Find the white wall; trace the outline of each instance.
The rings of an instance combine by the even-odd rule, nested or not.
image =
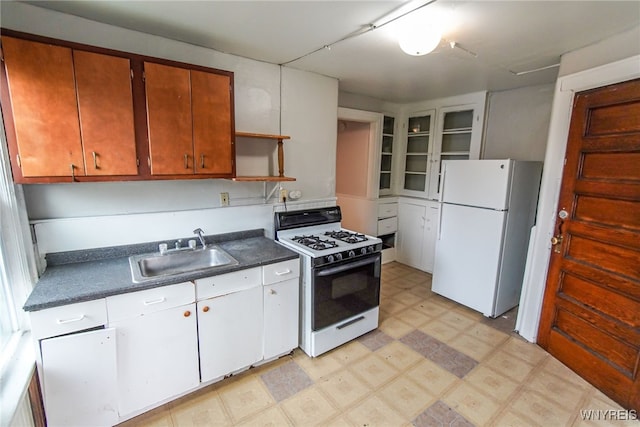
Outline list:
[[[285,145],[285,174],[296,177],[298,181],[286,187],[302,189],[304,199],[331,197],[335,197],[335,183],[338,82],[334,79],[289,68],[282,68],[282,132],[293,137]]]
[[[542,161],[545,154],[553,96],[554,84],[527,87],[505,91],[493,92],[488,94],[487,121],[485,132],[482,157],[488,159],[499,159],[508,158],[520,160]]]
[[[559,77],[561,77],[610,63],[636,55],[640,52],[640,24],[638,26],[587,47],[570,52],[562,56],[559,71]]]
[[[0,24],[4,28],[113,49],[217,68],[234,72],[236,130],[241,131],[291,135],[291,140],[285,142],[285,174],[297,178],[296,182],[283,184],[284,188],[301,190],[303,201],[335,197],[335,156],[338,83],[336,79],[281,67],[147,34],[99,23],[17,2],[1,2]],[[151,237],[153,229],[160,230],[174,220],[173,213],[177,211],[198,211],[194,218],[197,223],[214,222],[216,231],[226,228],[218,225],[228,223],[228,230],[243,229],[257,224],[272,224],[272,217],[243,223],[244,214],[229,215],[237,205],[264,204],[265,186],[261,183],[247,183],[209,179],[203,180],[24,185],[25,197],[30,219],[62,219],[101,216],[114,216],[166,212],[166,215],[152,215],[154,221],[139,222],[150,229],[140,234]],[[261,175],[268,169],[272,172],[277,161],[275,143],[263,142],[272,149],[263,149],[260,154],[271,154],[270,158],[258,157],[242,147],[238,150],[238,173]],[[219,209],[219,192],[230,192],[231,208]],[[95,245],[112,240],[107,229],[93,229],[93,233],[104,233],[105,239],[92,239]],[[84,238],[70,234],[63,238],[70,240]],[[274,184],[268,184],[268,193]]]
[[[371,111],[390,114],[400,112],[402,105],[400,104],[389,102],[366,96],[347,92],[339,91],[338,104],[341,107],[350,108],[358,110]]]

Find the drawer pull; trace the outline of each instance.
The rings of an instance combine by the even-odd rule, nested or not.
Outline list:
[[[57,323],[61,325],[80,321],[84,319],[85,319],[85,315],[81,315],[78,317],[67,319],[57,319]]]
[[[187,311],[184,312],[184,317],[189,317],[191,314],[191,312],[187,310]]]
[[[285,270],[281,272],[276,271],[274,275],[281,276],[292,273],[292,270],[288,269]]]
[[[165,297],[161,297],[161,298],[155,300],[145,301],[142,303],[146,306],[158,304],[166,301],[166,299]]]
[[[210,310],[209,306],[204,306],[202,310],[204,312],[208,312]]]

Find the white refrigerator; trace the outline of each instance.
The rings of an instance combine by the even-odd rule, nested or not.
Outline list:
[[[531,228],[534,224],[542,167],[541,162],[507,160],[471,160],[443,161],[440,192],[441,209],[432,281],[432,291],[482,313],[488,317],[496,317],[516,306],[519,301]]]

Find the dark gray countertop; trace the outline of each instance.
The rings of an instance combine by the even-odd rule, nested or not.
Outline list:
[[[35,311],[68,304],[104,298],[108,296],[137,291],[178,283],[297,258],[298,254],[265,237],[263,229],[209,236],[205,236],[207,244],[216,244],[237,260],[239,264],[217,267],[212,270],[193,272],[177,276],[154,279],[139,283],[133,283],[128,258],[131,255],[157,252],[159,243],[172,241],[162,241],[133,245],[50,254],[46,256],[48,266],[36,285],[23,307],[25,311]]]

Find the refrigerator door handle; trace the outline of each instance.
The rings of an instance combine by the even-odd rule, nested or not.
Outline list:
[[[437,233],[437,240],[441,240],[442,221],[443,213],[443,206],[444,205],[440,204],[438,216]]]
[[[442,165],[442,170],[440,174],[439,193],[439,197],[438,201],[442,204],[444,192],[444,185],[446,174],[446,163]]]

